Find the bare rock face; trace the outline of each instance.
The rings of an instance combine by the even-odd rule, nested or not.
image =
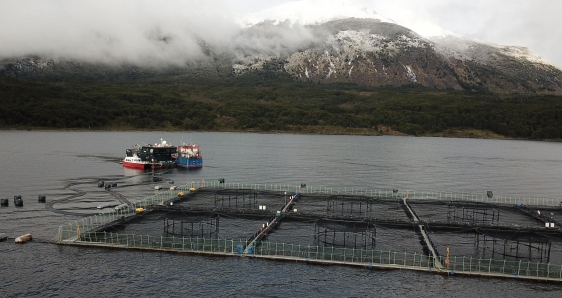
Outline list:
[[[331,32],[327,36],[324,43],[293,54],[288,57],[284,66],[285,71],[300,80],[318,83],[351,82],[360,85],[375,86],[417,84],[438,89],[473,90],[507,93],[522,93],[527,92],[560,94],[562,90],[562,74],[560,70],[526,48],[501,46],[485,44],[453,37],[441,38],[430,41],[401,26],[369,20],[349,19],[320,25],[315,30],[331,28]]]
[[[482,91],[501,93],[521,93],[562,94],[562,71],[526,48],[492,45],[450,36],[429,40],[404,27],[374,19],[347,18],[309,26],[266,21],[240,31],[228,45],[209,44],[202,39],[199,43],[203,55],[195,59],[187,59],[184,65],[164,65],[159,67],[127,64],[113,65],[59,58],[35,57],[20,57],[0,61],[0,76],[27,76],[60,79],[81,77],[93,79],[104,78],[133,79],[143,77],[176,77],[222,78],[230,76],[240,76],[255,72],[287,73],[296,80],[320,84],[351,83],[363,86],[403,86],[413,84],[439,89]]]
[[[463,88],[456,82],[454,75],[441,55],[436,52],[434,44],[403,27],[386,23],[357,21],[365,25],[359,29],[342,30],[327,36],[325,44],[296,53],[287,58],[284,70],[300,79],[318,83],[351,82],[361,85],[376,86],[400,86],[410,84],[417,84],[442,89],[446,88],[459,90]]]

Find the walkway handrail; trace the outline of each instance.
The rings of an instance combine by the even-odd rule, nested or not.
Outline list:
[[[86,241],[111,246],[135,247],[141,249],[161,249],[226,254],[239,254],[238,246],[247,247],[248,242],[222,239],[188,238],[144,236],[101,232],[94,232],[107,226],[124,221],[135,215],[135,208],[149,208],[154,205],[167,204],[177,198],[179,192],[188,192],[193,188],[208,188],[215,189],[224,188],[278,191],[293,191],[297,193],[322,194],[339,194],[397,198],[445,200],[459,200],[476,201],[477,196],[461,195],[440,195],[425,193],[371,190],[348,188],[339,189],[327,188],[292,187],[285,185],[277,185],[232,183],[228,184],[202,181],[181,186],[174,190],[164,191],[107,213],[102,213],[87,217],[59,227],[56,239],[58,243],[80,244]],[[417,270],[442,270],[433,264],[444,264],[442,258],[404,252],[341,248],[257,241],[251,255],[273,258],[286,258],[367,266],[377,265],[392,268],[400,267]],[[562,281],[562,266],[548,263],[513,261],[464,257],[449,257],[447,268],[451,272],[470,274],[482,274],[500,276],[525,276],[530,278]],[[536,205],[553,202],[551,199],[526,200],[526,205]],[[511,199],[502,201],[511,204],[518,204]],[[486,202],[498,204],[498,197],[493,203],[490,198]]]
[[[338,264],[355,265],[366,267],[392,268],[442,272],[452,274],[484,275],[491,276],[535,279],[562,282],[562,265],[547,263],[485,259],[456,256],[449,256],[448,266],[441,268],[436,267],[435,263],[442,264],[446,262],[444,257],[435,258],[424,254],[394,251],[329,247],[262,241],[257,241],[251,252],[239,250],[239,247],[247,247],[249,243],[243,240],[196,238],[186,237],[170,237],[99,232],[83,233],[82,240],[71,243],[78,245],[95,245],[102,246],[183,252],[202,253],[221,255],[248,255],[264,258],[309,261]]]
[[[330,187],[299,186],[249,183],[238,183],[234,182],[228,183],[221,183],[217,181],[203,181],[192,181],[189,187],[200,188],[211,188],[244,189],[261,190],[278,191],[297,192],[305,194],[351,195],[359,195],[377,197],[385,197],[406,198],[420,200],[460,201],[489,203],[493,204],[518,205],[523,204],[528,205],[557,207],[562,202],[552,198],[541,198],[491,195],[492,197],[488,197],[488,193],[484,194],[440,193],[442,192],[418,192],[410,190],[388,190],[342,187],[338,188]]]

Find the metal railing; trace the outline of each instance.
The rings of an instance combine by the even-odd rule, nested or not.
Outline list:
[[[154,205],[160,205],[172,199],[177,197],[179,192],[187,193],[189,191],[189,187],[185,186],[181,186],[174,190],[163,191],[128,205],[119,205],[114,211],[96,214],[70,223],[66,225],[59,226],[59,230],[56,237],[56,241],[60,242],[76,240],[80,233],[98,230],[109,225],[123,221],[128,219],[136,214],[135,210],[138,208],[148,208]]]
[[[225,254],[244,254],[245,251],[255,256],[274,258],[294,259],[348,264],[352,265],[405,268],[416,270],[440,270],[434,267],[435,260],[447,265],[446,270],[453,273],[524,277],[562,281],[562,265],[543,263],[487,259],[478,259],[470,257],[450,257],[447,261],[443,256],[436,260],[430,256],[414,253],[314,246],[262,241],[256,243],[254,249],[246,249],[249,244],[247,241],[240,241],[223,239],[185,238],[96,232],[110,225],[126,221],[135,215],[135,208],[148,208],[154,205],[166,204],[171,200],[177,198],[179,192],[189,193],[190,188],[206,188],[217,189],[221,188],[248,189],[270,191],[290,191],[314,194],[338,194],[421,199],[477,201],[510,204],[518,204],[522,201],[529,205],[554,204],[553,199],[539,199],[498,197],[493,200],[483,196],[433,193],[424,193],[358,189],[354,188],[302,187],[293,187],[286,185],[279,185],[207,182],[201,181],[178,187],[174,190],[163,191],[108,213],[101,213],[60,226],[56,238],[58,242],[98,243],[107,246],[121,246],[145,249],[160,249]]]
[[[101,232],[89,232],[81,234],[80,242],[103,244],[107,246],[116,246],[131,248],[174,251],[228,255],[249,255],[266,258],[322,262],[323,263],[336,263],[368,267],[397,268],[430,271],[439,269],[434,266],[436,260],[432,257],[423,254],[406,252],[314,246],[264,241],[255,242],[255,247],[246,249],[250,242],[242,240],[215,239],[199,238],[152,236]],[[442,264],[447,264],[443,269],[452,274],[464,274],[497,276],[501,277],[512,276],[518,278],[525,278],[562,281],[562,265],[546,263],[473,258],[452,256],[448,258],[442,256],[437,259]]]
[[[60,242],[75,239],[80,232],[96,231],[112,223],[120,221],[124,221],[135,214],[135,209],[140,207],[145,208],[155,205],[161,205],[177,197],[179,192],[183,192],[187,194],[191,188],[230,189],[247,189],[267,191],[281,191],[306,193],[311,194],[344,195],[357,195],[375,197],[386,197],[404,198],[426,200],[442,200],[447,201],[452,200],[459,201],[482,202],[498,204],[518,204],[558,206],[554,199],[542,198],[499,197],[489,198],[483,195],[456,194],[406,191],[380,190],[375,190],[352,188],[308,187],[266,184],[232,183],[220,183],[216,181],[194,181],[189,184],[177,187],[175,190],[163,191],[128,205],[123,206],[117,210],[110,212],[97,214],[59,227],[59,231],[56,240]]]
[[[416,199],[423,200],[462,201],[512,205],[517,204],[522,204],[540,206],[559,206],[560,201],[550,198],[515,197],[511,196],[495,196],[488,198],[487,194],[463,194],[451,193],[429,192],[419,192],[407,190],[384,190],[342,187],[344,188],[304,186],[277,185],[269,184],[235,183],[221,183],[217,181],[192,181],[190,187],[198,188],[208,188],[217,189],[221,188],[238,189],[247,189],[269,191],[277,191],[298,192],[312,194],[343,195],[355,195],[375,197],[390,197]]]
[[[453,257],[449,257],[449,263],[446,268],[454,272],[474,272],[482,274],[497,275],[507,274],[516,277],[527,277],[540,278],[552,280],[562,281],[562,265],[525,261],[514,261],[491,259],[481,259],[463,256],[461,257],[455,256]],[[440,258],[443,264],[446,264],[446,257],[441,256]]]

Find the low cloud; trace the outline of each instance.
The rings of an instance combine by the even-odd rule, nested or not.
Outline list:
[[[161,1],[145,0],[0,0],[2,11],[0,19],[0,59],[30,56],[43,56],[112,64],[125,63],[140,65],[183,65],[204,55],[201,46],[203,42],[216,51],[235,49],[243,49],[242,53],[254,51],[272,55],[281,55],[311,42],[312,34],[304,25],[331,18],[350,14],[368,17],[378,13],[377,17],[387,17],[423,35],[438,34],[449,31],[480,40],[499,44],[528,47],[556,65],[562,66],[562,59],[558,53],[562,46],[560,38],[562,28],[558,14],[562,6],[562,1],[542,0],[529,1],[525,0],[474,0],[470,2],[442,0],[343,0],[331,1],[309,0],[305,1],[217,0],[165,0]],[[288,19],[291,23],[286,26],[282,24],[275,29],[265,28],[263,32],[242,33],[240,14],[245,11],[254,11],[247,15],[245,21],[254,24],[265,17],[281,22]],[[266,7],[280,5],[275,8]]]
[[[559,67],[562,67],[562,58],[559,54],[562,43],[562,22],[559,15],[562,10],[562,1],[544,0],[496,0],[492,1],[486,0],[459,1],[441,0],[383,0],[374,2],[367,0],[357,0],[366,5],[373,4],[378,12],[423,35],[440,35],[438,28],[442,28],[460,35],[482,41],[503,45],[527,47]]]
[[[21,0],[19,1],[2,1],[3,12],[0,21],[0,39],[2,43],[0,50],[0,58],[18,57],[32,55],[74,59],[92,62],[145,64],[183,64],[189,60],[203,55],[199,45],[202,39],[210,44],[219,45],[228,44],[240,30],[229,10],[221,9],[220,1],[198,1],[98,0],[94,1],[72,0]]]
[[[139,0],[98,0],[94,1],[78,0],[20,0],[3,3],[4,15],[0,20],[0,38],[3,42],[0,48],[0,59],[33,56],[77,60],[97,63],[116,64],[123,63],[146,66],[184,65],[205,55],[204,51],[208,49],[217,53],[224,51],[237,50],[239,55],[258,53],[276,56],[281,56],[305,43],[310,43],[313,37],[309,30],[297,24],[271,26],[263,23],[253,28],[243,28],[237,18],[223,1],[187,1],[173,0],[161,1]]]

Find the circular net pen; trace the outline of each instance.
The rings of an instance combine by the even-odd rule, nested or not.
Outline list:
[[[348,222],[342,221],[318,220],[315,225],[314,238],[314,244],[319,246],[361,249],[374,249],[376,242],[376,228],[373,224],[369,223]]]
[[[364,196],[342,195],[334,195],[326,198],[326,214],[329,215],[352,216],[363,217],[374,217],[375,215],[374,211],[375,199],[368,197]]]
[[[226,189],[214,192],[214,204],[215,208],[232,209],[253,209],[258,208],[258,198],[260,194],[259,192],[254,190],[236,189]]]
[[[182,219],[177,220],[166,218],[164,220],[164,235],[167,236],[190,237],[209,238],[218,238],[219,230],[219,215],[213,215],[211,216],[191,216],[188,220]]]
[[[499,209],[495,208],[495,206],[489,204],[476,202],[466,202],[452,201],[448,203],[448,208],[447,219],[450,221],[456,221],[467,222],[472,224],[489,225],[498,225],[499,221],[500,214]]]
[[[523,260],[531,262],[542,262],[546,263],[550,262],[551,242],[549,238],[531,231],[518,231],[514,233],[508,233],[490,230],[479,230],[475,235],[475,245],[476,249],[482,250],[483,255],[491,254],[492,258],[500,256],[504,259],[508,259]]]

